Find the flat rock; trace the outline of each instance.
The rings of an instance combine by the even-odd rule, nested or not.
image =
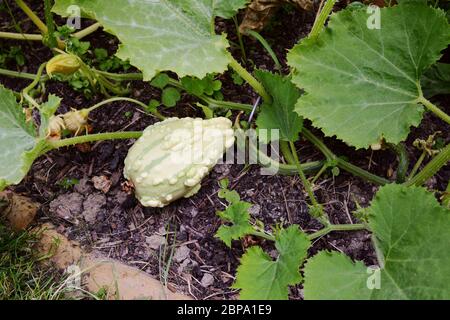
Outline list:
[[[92,293],[95,293],[102,289],[106,291],[106,299],[111,300],[135,300],[139,299],[150,300],[191,300],[190,297],[177,292],[174,292],[163,286],[160,282],[144,272],[136,268],[106,257],[96,251],[89,253],[83,251],[78,243],[73,241],[68,240],[65,236],[57,232],[55,227],[50,224],[45,224],[39,227],[42,232],[42,236],[37,246],[38,253],[42,255],[47,255],[50,257],[44,263],[50,264],[62,270],[90,270],[87,272],[82,273],[82,278],[78,282],[82,284],[82,288]],[[58,239],[59,246],[54,247],[55,239]],[[175,289],[175,285],[171,284],[170,287]],[[53,254],[48,255],[49,251]]]
[[[39,204],[34,202],[29,198],[19,195],[9,191],[0,192],[0,217],[4,217],[11,228],[16,231],[24,230],[30,225],[34,218],[40,206]]]
[[[82,214],[86,222],[90,223],[94,223],[96,220],[98,214],[102,211],[103,211],[103,208],[106,204],[106,196],[103,194],[99,193],[95,193],[90,195],[89,195],[83,203],[83,212]]]
[[[201,285],[205,288],[209,287],[209,286],[213,285],[214,281],[215,281],[213,276],[211,274],[207,273],[205,273],[202,278],[201,281]]]
[[[57,216],[66,220],[74,220],[76,216],[80,214],[83,210],[83,206],[84,196],[76,192],[72,193],[62,194],[50,203],[49,210],[51,213]]]
[[[150,248],[156,250],[160,249],[160,247],[166,243],[166,238],[162,236],[158,235],[153,235],[149,237],[146,237],[146,242]]]

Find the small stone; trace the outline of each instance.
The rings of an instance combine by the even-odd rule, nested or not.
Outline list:
[[[83,202],[84,198],[81,194],[77,193],[71,193],[67,194],[63,194],[59,196],[54,200],[50,204],[49,211],[57,216],[66,220],[72,220],[77,215],[81,213],[83,208]]]
[[[106,196],[102,194],[98,193],[94,194],[92,194],[87,197],[83,204],[83,216],[86,222],[90,223],[94,223],[96,220],[98,214],[102,211],[103,211],[103,208],[106,204]]]
[[[150,248],[156,250],[160,249],[160,247],[166,243],[166,238],[159,235],[153,235],[149,237],[146,237],[146,242]]]
[[[201,280],[201,284],[204,288],[208,288],[209,286],[213,285],[214,281],[215,281],[213,276],[211,274],[207,273],[205,273],[202,278]]]
[[[188,258],[190,253],[190,249],[186,246],[181,246],[175,251],[174,258],[173,256],[174,261],[179,263],[183,261]]]
[[[110,179],[104,175],[100,175],[102,176],[94,176],[92,179],[93,185],[94,183],[94,188],[104,193],[108,193],[112,185],[112,183]]]
[[[254,216],[258,216],[259,215],[261,210],[261,206],[257,204],[256,204],[252,206],[249,210],[250,215]]]

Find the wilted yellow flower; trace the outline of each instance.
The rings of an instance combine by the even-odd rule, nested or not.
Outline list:
[[[59,140],[61,137],[62,132],[65,128],[65,124],[64,121],[60,115],[56,115],[58,116],[52,116],[49,120],[49,122],[47,130],[47,137],[52,140]]]
[[[64,121],[65,127],[67,129],[74,133],[76,135],[81,132],[80,131],[88,129],[88,120],[89,110],[87,109],[84,109],[80,110],[73,110],[69,112],[68,112],[62,116]]]

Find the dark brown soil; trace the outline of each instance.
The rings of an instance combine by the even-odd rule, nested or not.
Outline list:
[[[237,291],[230,289],[240,257],[244,251],[244,243],[235,242],[231,250],[214,236],[221,223],[215,211],[225,209],[222,200],[217,197],[218,179],[227,177],[243,199],[254,204],[251,215],[269,225],[279,223],[284,225],[297,224],[306,232],[318,231],[322,226],[308,215],[304,191],[298,178],[282,176],[261,176],[257,167],[246,169],[239,165],[218,165],[203,183],[201,191],[191,198],[178,201],[163,209],[143,208],[127,189],[122,173],[124,159],[133,141],[96,142],[87,148],[68,148],[53,152],[39,159],[23,182],[12,188],[17,192],[31,197],[42,204],[38,221],[50,221],[59,227],[60,231],[81,242],[87,249],[99,249],[109,256],[127,262],[163,280],[167,268],[169,285],[198,299],[233,299],[237,297]],[[378,187],[343,172],[338,176],[324,175],[316,184],[316,193],[333,223],[352,223],[358,220],[351,214],[356,208],[355,202],[364,207],[368,205]],[[289,72],[285,62],[286,51],[309,32],[314,15],[283,8],[272,24],[262,34],[273,47],[284,66],[284,72]],[[95,132],[127,130],[142,130],[156,120],[127,103],[115,103],[90,115]],[[369,232],[343,232],[330,234],[315,241],[310,251],[311,256],[321,249],[338,250],[344,252],[354,259],[363,260],[368,264],[377,264]],[[332,138],[326,138],[325,142],[336,154],[348,157],[352,163],[385,177],[396,170],[397,156],[388,150],[376,152],[357,151]],[[91,105],[103,99],[100,95],[88,99],[63,83],[48,81],[46,93],[54,93],[63,98],[60,112]],[[441,121],[427,114],[419,129],[413,129],[407,144],[412,166],[420,153],[410,146],[416,138],[426,139],[432,133],[440,130],[445,141],[450,142],[449,127]],[[28,61],[21,71],[36,72],[38,66],[51,57],[50,51],[40,43],[2,41],[0,47],[21,45]],[[248,61],[246,68],[258,67],[271,70],[275,66],[260,44],[249,38],[244,38]],[[257,98],[247,84],[240,87],[233,84],[230,75],[221,76],[225,99],[237,102],[251,103]],[[160,91],[143,82],[132,82],[132,97],[147,103],[152,98],[159,99]],[[112,37],[100,31],[86,38],[93,47],[102,47],[114,52],[118,42]],[[190,116],[200,115],[192,105],[194,100],[186,95],[176,108],[162,111],[167,115]],[[450,177],[450,169],[448,165],[426,184],[431,189],[444,190]],[[321,158],[320,154],[304,140],[298,143],[302,161]],[[24,32],[36,33],[34,25],[10,2],[14,15]],[[0,76],[0,83],[19,92],[29,81]],[[233,42],[238,43],[233,23],[218,21],[218,30],[226,32]],[[14,31],[11,18],[6,12],[0,12],[0,31]],[[155,234],[169,240],[166,250],[152,249]],[[66,189],[59,183],[66,178],[80,179],[79,185]],[[109,190],[96,190],[93,182],[97,179],[110,184]],[[437,101],[446,111],[450,111],[449,97],[438,97]],[[300,286],[291,289],[291,299],[302,299],[302,290]],[[202,286],[202,277],[210,273],[215,281],[207,287]],[[175,260],[168,267],[165,262],[173,249]],[[241,58],[240,48],[231,48],[236,57]],[[264,243],[264,247],[273,255],[272,245]]]

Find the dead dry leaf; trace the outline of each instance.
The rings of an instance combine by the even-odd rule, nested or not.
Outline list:
[[[243,20],[240,26],[240,32],[245,34],[246,30],[253,30],[259,32],[266,26],[270,19],[278,8],[282,5],[288,3],[293,5],[299,9],[309,11],[313,9],[313,0],[253,0],[248,6]]]

